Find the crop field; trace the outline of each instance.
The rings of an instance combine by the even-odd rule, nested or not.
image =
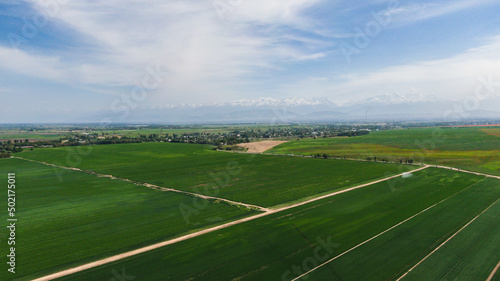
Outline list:
[[[349,158],[367,159],[368,156],[373,160],[376,156],[379,161],[385,159],[392,161],[397,161],[407,159],[412,159],[416,162],[421,162],[449,166],[491,174],[500,175],[500,128],[496,127],[440,128],[429,128],[405,129],[398,130],[374,131],[367,135],[349,138],[323,138],[294,140],[275,147],[267,152],[283,154],[312,155],[327,153],[331,156],[345,156]]]
[[[489,274],[490,269],[494,268],[500,260],[500,202],[497,202],[469,226],[409,273],[403,280],[421,280],[425,279],[436,280],[453,280],[457,279],[462,280],[486,280]],[[495,276],[500,277],[500,271],[499,273]]]
[[[48,132],[44,133],[36,132],[31,132],[15,130],[10,130],[8,131],[0,131],[0,140],[15,140],[13,139],[22,140],[28,139],[31,140],[56,140],[63,136],[67,134],[67,132]]]
[[[203,194],[266,207],[287,203],[334,190],[345,188],[417,168],[409,165],[318,159],[299,157],[281,157],[265,155],[250,155],[213,151],[210,146],[186,144],[158,143],[103,145],[90,147],[37,149],[16,154],[17,156],[60,165],[74,167],[89,171],[180,190]]]
[[[15,280],[30,280],[122,254],[127,257],[100,264],[63,276],[59,280],[120,280],[120,273],[146,280],[368,280],[426,280],[429,275],[436,281],[473,276],[485,281],[498,262],[500,249],[498,222],[500,183],[498,178],[449,169],[368,161],[325,159],[295,156],[234,153],[214,150],[208,145],[150,142],[142,143],[33,149],[17,153],[11,159],[0,159],[0,180],[6,182],[8,172],[15,172],[17,176],[17,258],[18,270]],[[432,134],[429,128],[378,132],[362,137],[335,139],[303,139],[282,144],[274,148],[273,152],[290,154],[289,149],[314,150],[311,154],[322,153],[359,158],[325,150],[330,144],[340,140],[362,145],[371,142],[385,143],[395,153],[410,143],[411,134]],[[462,157],[476,147],[454,129],[442,128],[449,131],[446,138],[457,144],[447,147],[443,143],[434,147],[436,155],[446,149]],[[486,153],[496,151],[496,128],[489,128],[488,135],[478,139]],[[0,251],[8,252],[7,243],[2,243]],[[6,221],[7,213],[0,213],[0,220]],[[1,193],[0,200],[7,201],[7,194]],[[2,242],[8,232],[0,232]],[[5,263],[1,267],[4,273],[7,267]],[[396,176],[405,172],[411,175]],[[151,247],[161,242],[162,246]]]
[[[193,1],[170,0],[120,1],[13,0],[0,2],[0,59],[0,281],[449,281],[500,281],[500,19],[500,0],[393,1],[385,0],[344,1],[326,0],[253,1],[229,0]]]
[[[170,134],[168,135],[177,134],[208,133],[213,134],[224,133],[228,133],[237,130],[265,130],[270,128],[270,126],[263,125],[259,124],[246,124],[244,125],[214,125],[192,126],[188,126],[184,128],[165,128],[155,129],[147,128],[127,129],[114,130],[110,129],[98,130],[100,129],[87,130],[87,132],[105,133],[105,134],[131,137],[135,137],[140,135],[159,134],[161,135]],[[272,127],[276,129],[285,128],[289,128],[289,125],[273,125]],[[296,127],[301,127],[299,126],[293,126]]]
[[[258,213],[226,204],[207,203],[202,212],[190,217],[190,223],[186,222],[179,208],[180,204],[193,205],[193,197],[167,192],[163,192],[126,182],[99,177],[80,172],[67,170],[58,178],[59,170],[49,166],[18,159],[0,159],[0,181],[7,183],[7,173],[15,171],[17,179],[16,200],[17,235],[16,253],[18,257],[16,280],[27,280],[93,260],[179,236],[217,224]],[[0,235],[1,240],[0,251],[7,254],[7,232],[1,230]],[[7,271],[7,263],[2,261],[0,280],[7,280],[2,278]],[[7,192],[1,192],[0,197],[1,202],[7,202]],[[0,212],[0,220],[6,221],[8,212]],[[2,203],[6,210],[6,203]]]
[[[88,132],[102,133],[110,135],[114,135],[130,137],[136,137],[140,135],[158,134],[161,135],[169,134],[170,135],[174,134],[207,133],[213,134],[222,133],[226,133],[232,131],[232,127],[204,127],[196,128],[198,127],[189,128],[167,129],[169,128],[161,129],[134,129],[126,130],[128,129],[118,130],[111,130],[107,129],[105,130],[101,130],[95,129]]]
[[[309,280],[395,280],[470,221],[500,198],[500,185],[497,180],[441,169],[429,168],[415,173],[412,177],[398,180],[392,183],[382,182],[263,217],[122,260],[65,277],[60,280],[94,280],[103,276],[111,276],[113,270],[126,269],[127,276],[136,276],[146,280],[291,280],[312,269],[318,267],[307,276]],[[491,263],[485,262],[483,273],[492,271]],[[500,244],[491,244],[491,253],[498,252]],[[471,252],[481,256],[482,250],[474,248]],[[317,267],[328,260],[330,265]],[[492,235],[493,239],[498,239],[498,233]],[[450,256],[458,261],[461,256]]]
[[[327,267],[338,268],[338,273],[347,280],[359,280],[367,276],[376,280],[390,280],[397,279],[433,251],[437,247],[484,210],[493,204],[497,204],[500,197],[500,189],[498,185],[492,187],[489,182],[482,182],[471,187],[463,192],[459,193],[426,212],[403,224],[399,227],[369,242],[339,258],[309,275],[309,280],[323,280],[332,274]],[[482,269],[481,274],[475,276],[476,280],[485,280],[489,272],[495,266],[493,265]],[[461,256],[453,253],[449,257],[455,263],[460,262]],[[490,249],[500,251],[500,245],[490,244]],[[479,249],[474,249],[470,254],[482,255]],[[484,265],[474,263],[475,267]],[[435,280],[426,278],[423,280]]]
[[[32,140],[57,140],[68,136],[72,134],[95,133],[109,135],[132,137],[137,137],[141,135],[157,134],[162,135],[168,134],[170,135],[174,134],[197,133],[211,133],[209,134],[226,133],[232,131],[233,127],[196,127],[173,129],[151,129],[147,128],[129,129],[97,129],[99,128],[73,130],[65,129],[48,129],[41,131],[31,131],[19,129],[4,129],[0,131],[0,140],[15,140],[13,139],[23,140],[27,139]]]

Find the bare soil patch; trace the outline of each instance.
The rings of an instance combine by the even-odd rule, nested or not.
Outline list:
[[[248,149],[247,153],[261,153],[274,147],[280,144],[287,142],[287,141],[270,140],[266,140],[266,141],[255,142],[249,143],[242,143],[237,145]]]

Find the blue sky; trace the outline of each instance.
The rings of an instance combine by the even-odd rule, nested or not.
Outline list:
[[[48,116],[82,115],[123,106],[141,107],[187,103],[221,102],[262,97],[284,98],[291,97],[326,97],[338,104],[392,92],[432,95],[445,99],[460,100],[473,93],[480,77],[500,77],[500,2],[493,0],[420,1],[262,0],[218,0],[197,1],[191,0],[103,1],[37,0],[25,1],[11,0],[0,3],[0,118],[27,113],[34,122]],[[158,72],[155,79],[151,72]]]

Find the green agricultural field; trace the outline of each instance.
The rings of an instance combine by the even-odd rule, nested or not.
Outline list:
[[[413,158],[415,162],[422,162],[456,167],[491,174],[500,175],[500,127],[448,128],[434,128],[406,129],[370,132],[369,135],[347,138],[326,138],[294,140],[280,145],[267,152],[273,153],[311,155],[327,153],[331,156],[345,156],[349,158],[365,159],[370,156],[373,160],[376,156],[379,161],[385,159],[396,161]]]
[[[440,169],[429,168],[415,173],[411,178],[398,179],[391,183],[383,182],[304,205],[204,235],[136,256],[68,276],[60,280],[95,280],[113,276],[113,272],[148,280],[292,280],[297,274],[352,248],[366,240],[436,204],[435,206],[381,236],[383,243],[368,243],[367,252],[357,252],[357,258],[365,260],[364,255],[378,253],[378,258],[372,263],[368,260],[366,267],[357,268],[365,274],[363,280],[368,276],[370,280],[386,280],[385,276],[400,273],[402,269],[417,262],[420,257],[467,222],[471,217],[475,216],[500,196],[500,186],[497,181],[487,181],[483,177]],[[388,271],[382,277],[367,275],[371,271],[384,266]],[[396,262],[394,269],[383,257],[403,260],[403,264]],[[329,269],[326,278],[309,280],[337,280]],[[342,280],[361,280],[354,275],[344,276]],[[407,258],[409,246],[418,251]],[[341,267],[332,267],[334,273],[343,274]],[[418,242],[419,235],[423,235],[423,241]],[[388,248],[393,256],[384,253]],[[407,240],[418,243],[413,246]],[[345,259],[347,264],[352,259]]]
[[[168,134],[170,135],[175,134],[179,135],[183,134],[202,133],[208,133],[212,134],[223,133],[228,133],[237,130],[243,131],[244,130],[266,130],[272,127],[268,125],[254,124],[248,124],[246,125],[214,125],[192,126],[188,126],[181,128],[161,128],[157,129],[143,128],[140,127],[136,129],[120,129],[115,130],[109,129],[101,130],[97,128],[90,130],[86,130],[86,132],[103,133],[110,135],[115,135],[131,137],[137,137],[141,135],[145,135],[154,134],[163,135]],[[283,128],[287,128],[292,127],[289,125],[272,125],[273,128],[278,129]]]
[[[158,143],[144,143],[140,144],[128,144],[44,149],[37,149],[16,154],[17,156],[55,164],[74,167],[165,187],[220,197],[236,201],[268,207],[351,186],[396,174],[415,168],[416,166],[348,161],[262,155],[237,154],[217,151],[213,151],[210,146],[186,144]]]
[[[115,130],[94,128],[92,129],[72,129],[71,131],[68,129],[48,129],[41,131],[30,131],[19,129],[4,129],[0,131],[0,140],[28,139],[33,140],[57,140],[60,138],[76,133],[93,133],[122,136],[133,137],[138,137],[141,135],[157,134],[162,135],[168,134],[170,135],[174,134],[195,133],[203,133],[207,132],[213,134],[230,132],[234,128],[225,126],[215,127],[206,126],[208,127],[194,127],[174,129],[146,129],[142,128],[126,130],[128,129],[117,129]]]
[[[364,279],[377,280],[395,280],[400,277],[475,217],[493,204],[497,204],[500,197],[500,185],[498,180],[484,180],[459,193],[400,226],[359,247],[309,274],[307,279],[316,281],[327,280],[331,275],[329,268],[335,268],[338,274],[342,276],[342,280],[360,280]],[[477,274],[471,279],[465,278],[466,274],[459,275],[461,280],[485,280],[494,266],[475,269]],[[454,249],[447,258],[454,260],[454,267],[463,257],[458,252],[462,250],[463,244]],[[495,251],[500,251],[500,244],[489,244],[489,249]],[[446,280],[439,278],[431,278],[424,272],[423,278],[415,280]],[[478,249],[474,249],[471,253],[480,256],[484,254]],[[481,266],[481,264],[470,260],[474,266]],[[473,273],[466,270],[467,274]]]
[[[34,140],[57,140],[62,137],[68,134],[68,132],[43,132],[45,133],[37,132],[32,132],[13,130],[2,130],[4,131],[0,131],[0,140],[15,140],[15,139],[24,141],[25,139]]]
[[[17,280],[29,280],[70,267],[176,237],[221,223],[258,213],[225,204],[208,203],[196,216],[191,216],[189,225],[185,220],[179,208],[180,204],[193,205],[193,197],[155,190],[145,187],[75,171],[64,171],[45,165],[17,159],[0,159],[0,182],[7,184],[7,173],[16,172],[16,216],[18,220],[16,230]],[[6,261],[8,230],[3,226],[0,235],[1,240],[0,251],[3,256],[0,268],[0,280],[6,280],[7,266]],[[2,208],[0,219],[5,224],[7,217],[7,192],[5,188],[0,197]],[[204,200],[198,199],[199,204]]]
[[[226,133],[231,131],[231,128],[223,128],[225,127],[218,128],[202,127],[198,128],[198,127],[192,128],[167,129],[153,129],[119,130],[103,130],[95,129],[90,132],[109,134],[107,135],[114,135],[132,137],[137,137],[141,135],[145,135],[154,134],[162,135],[169,134],[169,135],[176,134],[181,135],[179,134],[205,133],[215,134],[220,133]]]
[[[467,280],[486,280],[489,275],[500,260],[500,203],[499,201],[476,220],[436,252],[409,273],[403,280]]]

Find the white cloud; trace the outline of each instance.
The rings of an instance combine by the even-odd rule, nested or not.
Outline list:
[[[2,61],[1,67],[9,71],[25,75],[38,77],[56,80],[63,79],[65,75],[62,69],[65,68],[64,64],[56,57],[45,56],[29,54],[23,51],[13,49],[0,46],[0,61]]]
[[[413,4],[403,5],[399,8],[397,12],[396,21],[402,23],[412,23],[433,18],[438,17],[457,12],[472,8],[473,7],[484,5],[497,2],[494,0],[478,0],[474,1],[466,0],[460,0],[458,1],[446,1],[432,2]]]
[[[146,73],[144,68],[149,65],[160,65],[163,70],[170,73],[169,78],[157,92],[158,99],[163,92],[164,100],[176,100],[176,96],[182,95],[184,99],[188,96],[199,99],[211,100],[214,96],[224,94],[228,95],[246,85],[245,78],[259,76],[262,69],[274,69],[282,61],[314,60],[326,56],[313,47],[316,42],[312,41],[308,42],[306,47],[290,44],[288,39],[275,30],[282,28],[313,31],[312,18],[305,19],[301,13],[322,0],[230,1],[222,1],[234,5],[225,15],[224,21],[220,19],[212,1],[175,0],[161,1],[112,0],[108,1],[65,1],[51,12],[51,19],[59,24],[70,27],[75,33],[84,35],[90,42],[94,42],[97,50],[90,61],[83,63],[77,60],[61,62],[56,56],[50,57],[38,56],[34,54],[22,53],[48,71],[41,76],[34,71],[27,72],[21,67],[15,67],[20,73],[53,79],[69,79],[87,85],[124,86],[138,84]],[[31,0],[32,5],[42,12],[47,11],[45,1]],[[13,59],[8,65],[16,64],[18,59]]]
[[[109,93],[110,87],[139,85],[146,72],[145,67],[160,65],[161,69],[171,73],[159,89],[150,95],[151,102],[170,103],[194,101],[198,103],[258,96],[278,95],[282,97],[297,96],[327,96],[347,99],[415,88],[422,93],[450,96],[463,95],[473,86],[478,75],[497,73],[499,41],[452,58],[395,66],[367,73],[353,72],[326,79],[313,77],[324,77],[327,73],[317,73],[325,68],[311,66],[311,77],[285,84],[273,83],[281,78],[273,77],[259,85],[259,78],[265,78],[271,71],[285,73],[283,62],[301,63],[305,61],[320,61],[338,50],[327,51],[336,45],[334,38],[346,38],[353,34],[331,31],[341,27],[334,25],[326,27],[307,14],[308,9],[326,0],[220,0],[232,7],[224,13],[222,21],[213,5],[214,1],[176,0],[149,0],[67,1],[57,0],[62,4],[51,12],[51,20],[59,25],[63,25],[95,44],[93,54],[80,59],[78,47],[73,54],[61,56],[56,53],[44,54],[25,51],[14,52],[7,47],[0,47],[1,68],[24,75],[43,78],[51,81],[79,84],[80,88],[96,92]],[[394,16],[395,22],[408,23],[440,16],[492,2],[494,0],[460,1],[402,5]],[[42,12],[48,12],[43,0],[30,0],[32,4]],[[261,93],[264,83],[270,92]],[[385,7],[387,1],[378,2]]]
[[[306,95],[313,96],[324,95],[339,103],[347,102],[352,99],[360,99],[392,92],[401,92],[416,91],[425,95],[434,95],[446,99],[458,100],[474,94],[475,89],[479,84],[479,77],[496,77],[494,81],[500,82],[500,37],[492,38],[492,43],[477,48],[471,49],[459,55],[444,59],[417,62],[404,65],[393,66],[370,72],[353,72],[334,77],[330,77],[328,81],[308,78],[283,86],[282,92],[289,95],[302,96]],[[500,86],[498,92],[500,93]]]
[[[263,24],[264,25],[287,25],[302,29],[307,29],[311,26],[314,19],[308,17],[307,21],[301,16],[301,12],[321,2],[323,0],[276,0],[272,1],[266,0],[241,0],[232,2],[240,2],[240,5],[235,5],[234,9],[228,12],[227,15],[229,19],[242,22]]]

